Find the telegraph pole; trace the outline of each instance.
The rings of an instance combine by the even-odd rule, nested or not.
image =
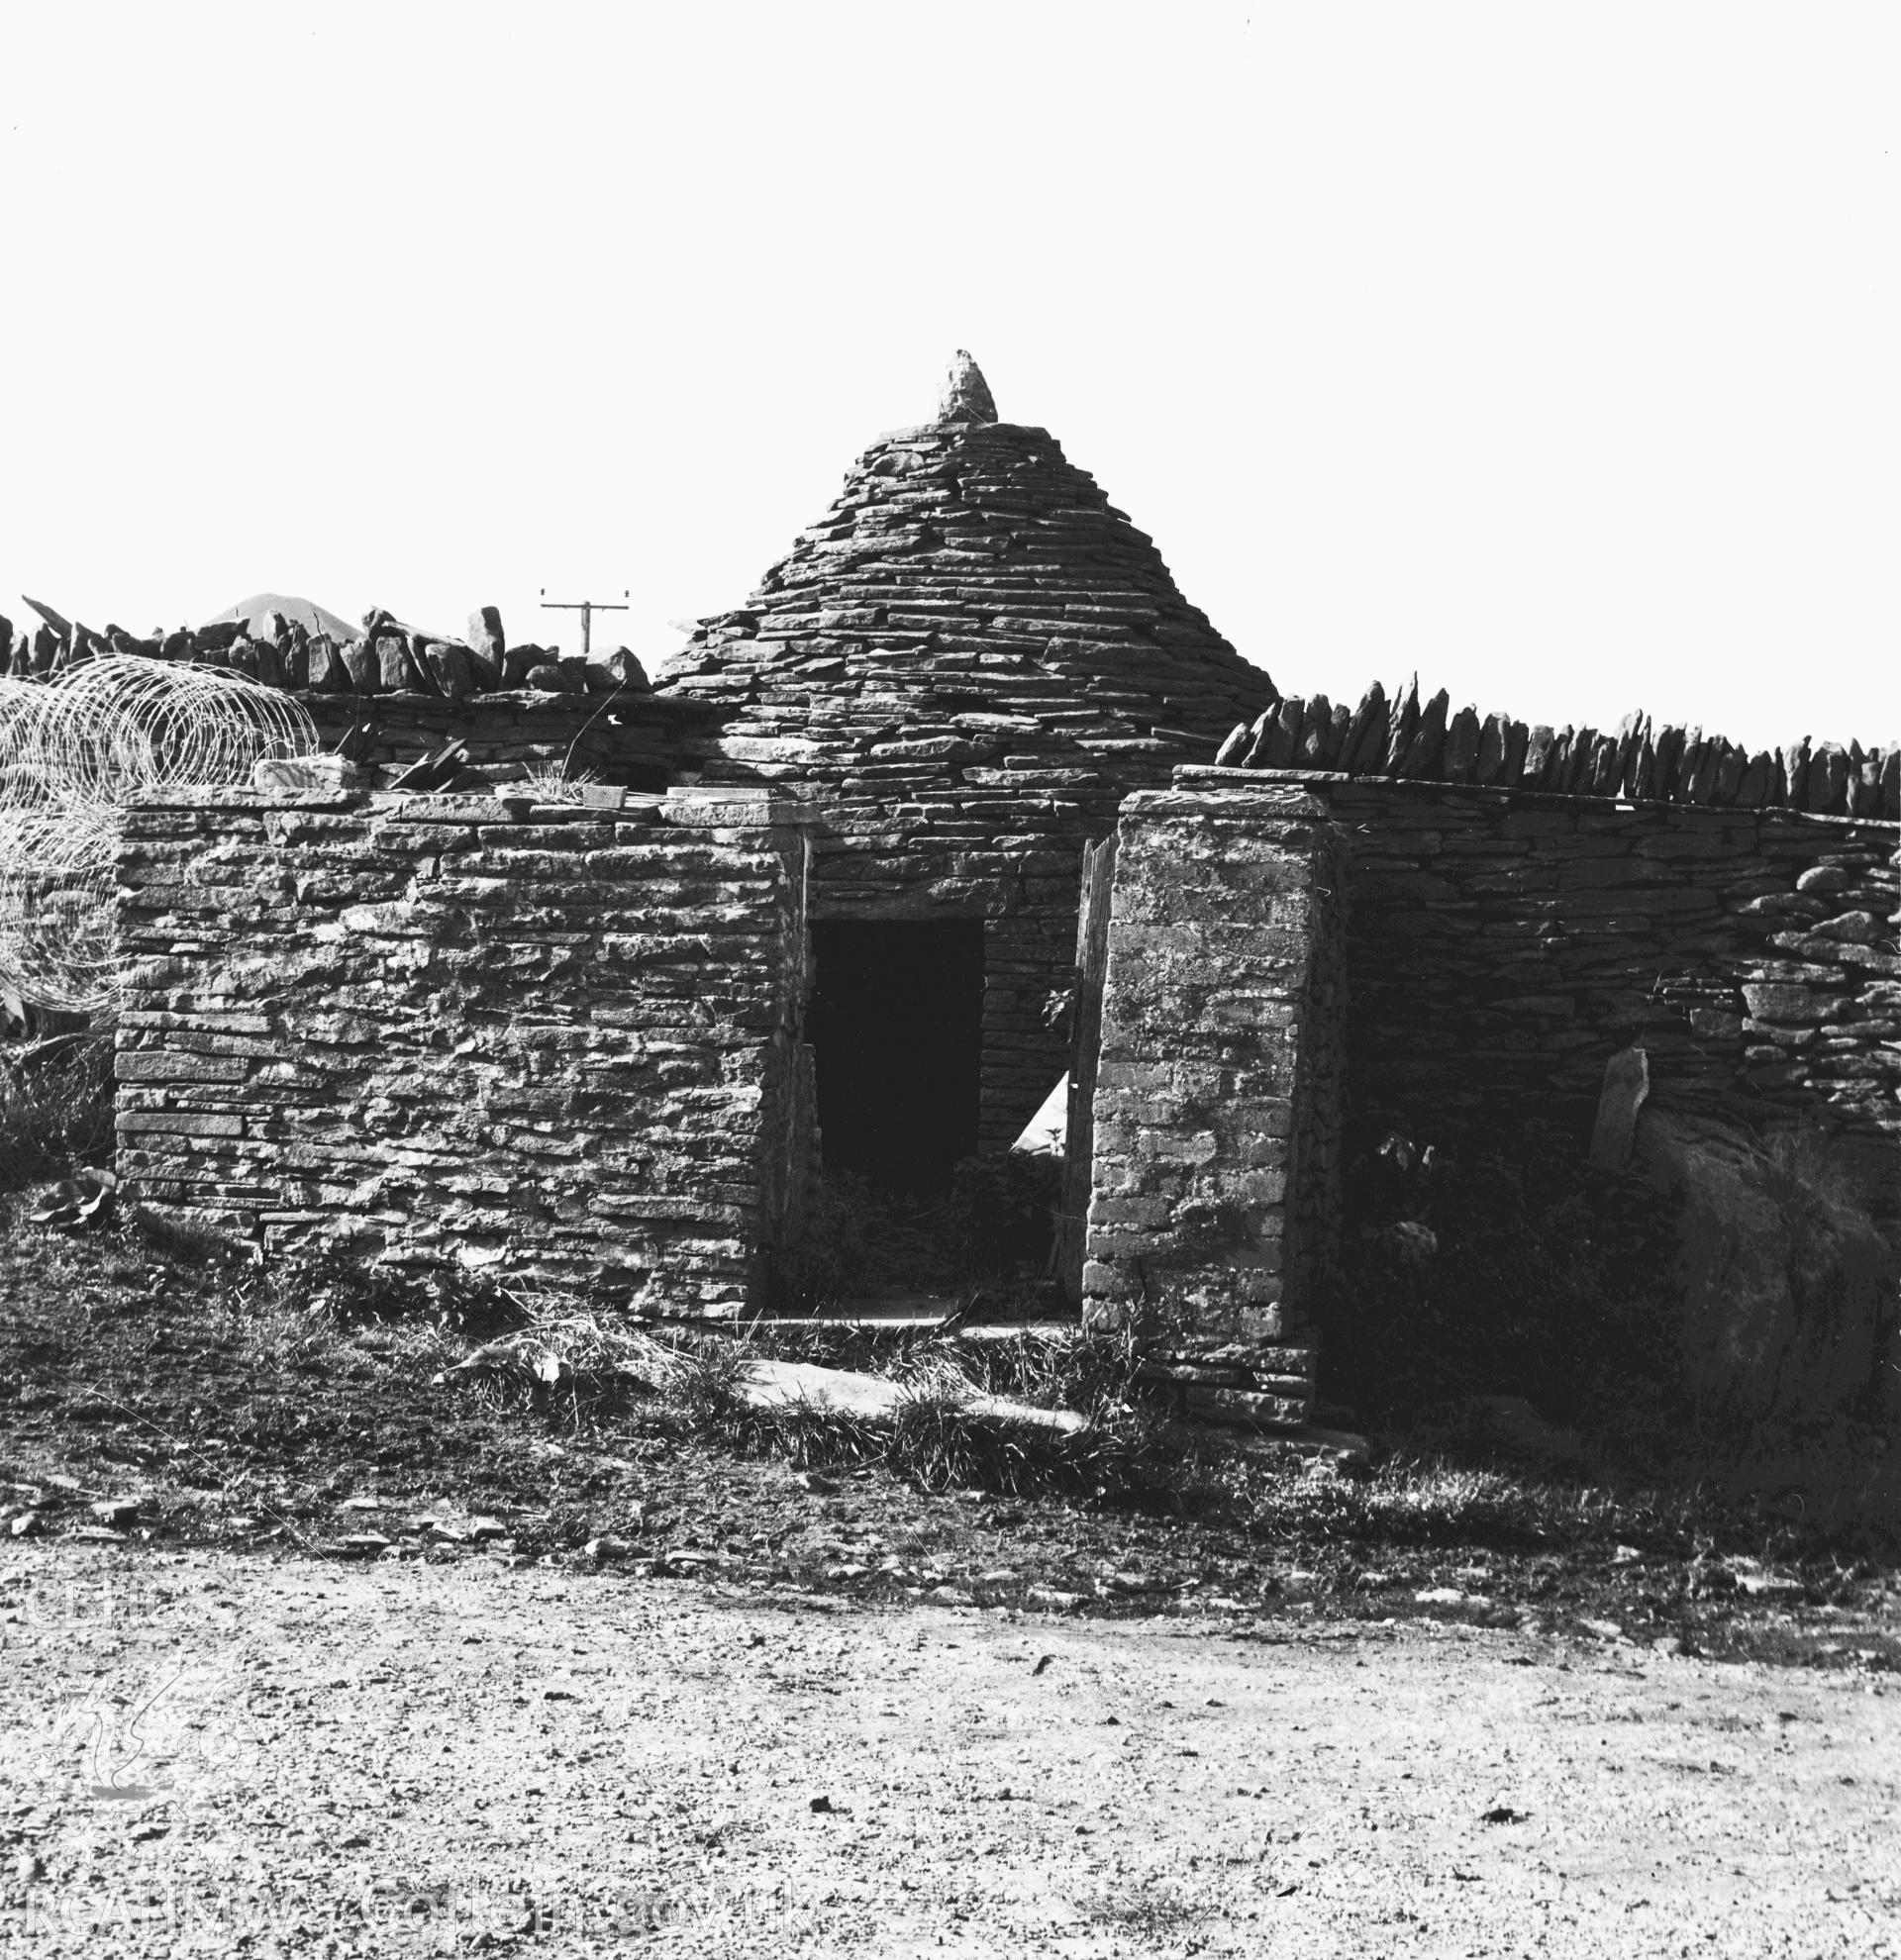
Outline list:
[[[548,602],[545,596],[546,588],[541,588],[543,610],[577,610],[581,615],[582,654],[584,658],[591,650],[591,623],[593,614],[598,611],[629,610],[630,590],[624,589],[623,602],[600,602],[587,599],[577,602]]]

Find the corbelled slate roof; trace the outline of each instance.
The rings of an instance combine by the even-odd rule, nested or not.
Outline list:
[[[727,755],[779,774],[842,769],[898,743],[901,758],[930,759],[915,744],[950,742],[963,760],[983,760],[975,748],[1023,747],[1027,729],[985,728],[999,717],[1040,724],[1038,747],[1081,748],[1103,763],[1207,760],[1238,719],[1251,720],[1276,699],[1266,672],[1248,663],[1180,594],[1155,546],[1043,428],[998,422],[988,387],[967,354],[959,354],[947,381],[936,423],[887,435],[860,457],[829,512],[767,572],[747,607],[703,622],[660,677],[661,691],[717,702],[729,710]]]

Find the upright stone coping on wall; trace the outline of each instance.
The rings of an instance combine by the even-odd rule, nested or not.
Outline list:
[[[1337,1207],[1343,995],[1337,848],[1324,805],[1293,786],[1262,784],[1242,789],[1135,794],[1122,810],[1103,1000],[1083,1289],[1085,1324],[1102,1330],[1132,1325],[1149,1343],[1151,1372],[1181,1383],[1191,1413],[1296,1424],[1311,1413],[1314,1352],[1307,1316],[1314,1287],[1330,1256]]]
[[[731,790],[643,800],[615,812],[481,796],[229,790],[142,801],[129,812],[121,865],[127,975],[117,1056],[120,1166],[142,1196],[277,1248],[321,1244],[411,1266],[457,1265],[605,1286],[636,1309],[737,1312],[758,1295],[762,1259],[794,1220],[814,1141],[810,1059],[798,1027],[804,967],[804,845],[799,805]]]

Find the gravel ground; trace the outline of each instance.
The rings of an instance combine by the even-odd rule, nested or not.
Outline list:
[[[1901,1952],[1900,1692],[1864,1675],[1720,1664],[1633,1646],[1415,1619],[1390,1625],[1198,1617],[1083,1622],[1006,1609],[879,1608],[813,1596],[510,1565],[503,1557],[359,1566],[193,1549],[126,1551],[66,1542],[0,1551],[1,1953],[450,1951],[971,1954],[1886,1954]]]

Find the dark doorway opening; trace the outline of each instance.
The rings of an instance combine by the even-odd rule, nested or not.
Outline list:
[[[811,928],[815,972],[806,1029],[815,1053],[819,1118],[825,1166],[853,1172],[888,1190],[924,1191],[943,1184],[955,1162],[975,1153],[978,1133],[984,959],[981,920],[924,922],[816,921]]]

